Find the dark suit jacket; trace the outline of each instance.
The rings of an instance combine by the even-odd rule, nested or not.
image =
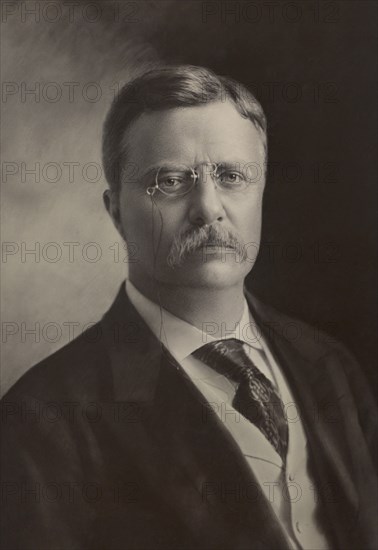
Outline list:
[[[207,408],[201,395],[173,358],[150,331],[133,307],[122,286],[114,303],[97,325],[26,373],[3,398],[3,550],[34,550],[215,549],[219,550],[284,549],[288,546],[283,532],[238,447],[219,419]],[[369,391],[353,359],[342,346],[318,341],[311,328],[279,313],[247,294],[250,307],[278,362],[283,368],[300,409],[308,439],[313,475],[320,494],[323,525],[337,549],[376,548],[376,481],[372,455],[376,415]],[[287,326],[295,321],[297,329],[296,341],[290,341],[282,335],[294,334]]]

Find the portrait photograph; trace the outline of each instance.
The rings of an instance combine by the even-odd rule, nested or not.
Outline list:
[[[1,549],[6,550],[372,550],[378,549],[377,407],[377,3],[371,0],[10,0],[1,2],[1,453]]]

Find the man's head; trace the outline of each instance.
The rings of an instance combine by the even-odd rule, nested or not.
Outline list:
[[[250,92],[236,81],[218,76],[206,68],[187,66],[172,66],[148,72],[124,87],[114,101],[104,125],[103,150],[103,162],[110,189],[105,194],[105,204],[119,232],[127,242],[137,246],[137,261],[129,264],[130,278],[135,281],[157,280],[162,283],[172,285],[220,288],[242,281],[253,265],[260,241],[262,197],[265,181],[266,142],[266,122],[262,108]]]

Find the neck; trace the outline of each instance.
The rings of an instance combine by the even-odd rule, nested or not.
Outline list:
[[[145,284],[140,278],[134,279],[130,274],[130,280],[137,289],[148,298],[156,303],[174,315],[184,320],[199,329],[209,333],[215,338],[222,338],[226,331],[233,331],[241,319],[243,313],[244,301],[243,281],[236,285],[221,289],[202,287],[179,287],[162,283]]]

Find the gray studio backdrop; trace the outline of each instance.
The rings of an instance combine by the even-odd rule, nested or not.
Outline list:
[[[101,131],[105,113],[120,86],[146,68],[165,62],[203,65],[248,84],[262,103],[268,117],[269,154],[268,182],[264,200],[262,249],[247,283],[262,300],[312,325],[317,340],[320,328],[342,342],[355,354],[373,384],[376,379],[375,369],[377,320],[375,307],[376,299],[376,98],[377,94],[376,35],[377,4],[369,0],[244,0],[231,2],[206,0],[74,0],[11,0],[1,3],[2,129],[2,359],[1,380],[3,393],[27,369],[77,335],[106,311],[127,271],[124,249],[102,205],[102,193],[106,186],[101,169]]]
[[[127,270],[126,254],[102,204],[102,193],[106,186],[101,166],[101,135],[104,116],[119,86],[142,70],[157,63],[157,54],[140,39],[144,26],[150,24],[154,13],[130,25],[128,33],[116,39],[113,25],[105,26],[102,17],[96,19],[96,6],[89,6],[85,12],[78,10],[69,22],[67,7],[62,6],[64,17],[54,19],[59,2],[10,2],[2,14],[2,217],[2,368],[1,372],[2,392],[6,391],[29,367],[63,345],[100,317],[110,304]],[[40,11],[33,13],[36,5]]]

